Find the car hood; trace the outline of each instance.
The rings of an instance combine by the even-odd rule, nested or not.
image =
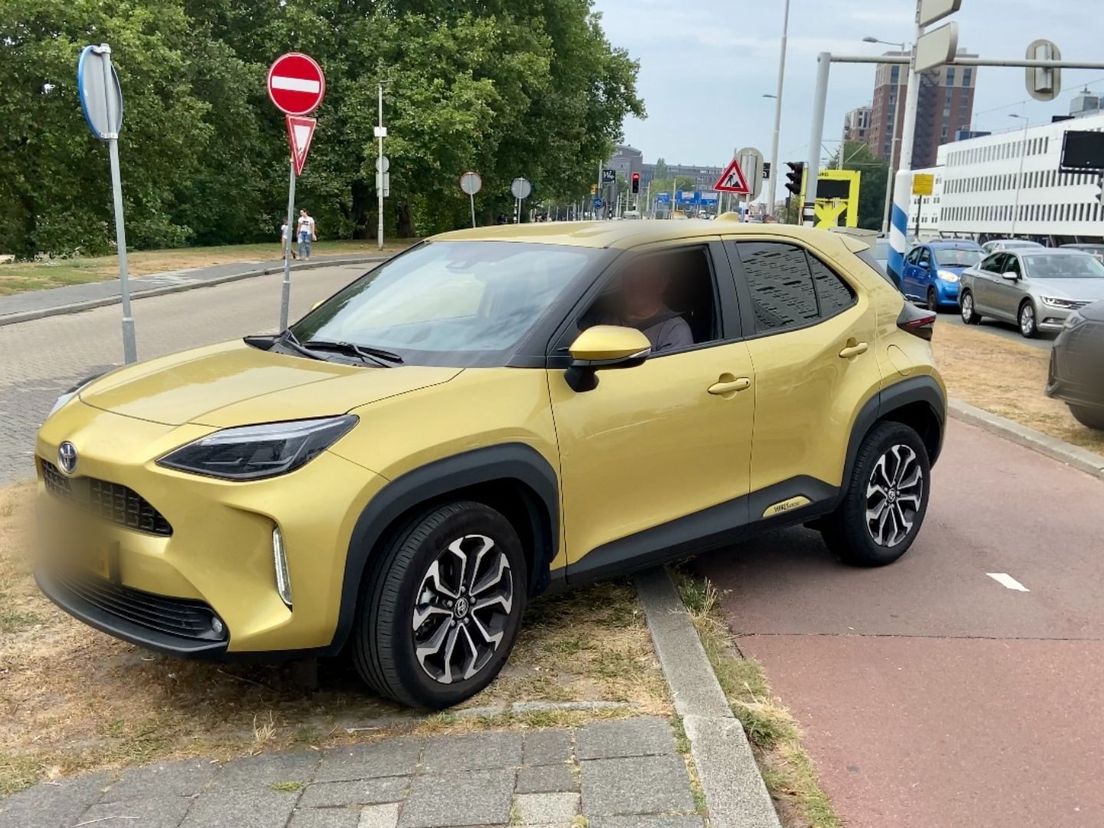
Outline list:
[[[342,364],[264,351],[237,341],[175,354],[117,370],[81,389],[80,399],[88,405],[138,419],[170,425],[190,423],[217,427],[335,415],[379,400],[449,381],[463,370],[455,367],[403,366],[388,368]]]
[[[1054,297],[1082,301],[1094,301],[1104,299],[1104,278],[1074,278],[1070,279],[1041,279],[1029,280],[1032,292],[1042,296]]]
[[[940,264],[937,270],[945,270],[951,272],[960,274],[968,269],[969,269],[974,273],[973,266],[954,264],[950,265],[946,264]]]

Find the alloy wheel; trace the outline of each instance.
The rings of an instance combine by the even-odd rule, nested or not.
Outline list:
[[[972,320],[974,305],[972,295],[968,293],[962,297],[961,304],[961,315],[963,320],[968,323]]]
[[[1033,305],[1029,303],[1025,303],[1020,310],[1020,327],[1022,335],[1026,337],[1030,337],[1034,334],[1036,325],[1035,312]]]
[[[412,617],[412,627],[417,661],[428,676],[438,683],[449,684],[474,677],[489,663],[502,641],[514,604],[514,573],[505,554],[489,536],[471,533],[452,541],[429,566],[418,589]]]
[[[867,485],[867,499],[866,520],[869,533],[875,543],[883,547],[894,547],[906,539],[913,528],[922,500],[924,484],[923,471],[915,450],[904,444],[896,444],[883,453],[876,463]]]

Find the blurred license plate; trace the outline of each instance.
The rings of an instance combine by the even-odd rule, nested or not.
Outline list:
[[[101,542],[93,544],[87,559],[86,564],[92,573],[106,580],[114,580],[114,562],[116,545],[112,543]]]

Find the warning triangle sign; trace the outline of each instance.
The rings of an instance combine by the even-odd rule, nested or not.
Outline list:
[[[750,190],[743,172],[737,160],[734,158],[727,166],[718,179],[714,186],[715,190],[740,194],[749,194]]]
[[[305,164],[316,125],[316,119],[312,118],[287,115],[286,120],[291,157],[297,176],[301,174]]]

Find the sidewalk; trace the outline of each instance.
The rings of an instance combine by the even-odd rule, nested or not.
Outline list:
[[[267,754],[221,764],[192,759],[127,770],[115,777],[105,772],[35,786],[0,803],[0,827],[53,828],[94,824],[99,828],[199,828],[204,825],[261,828],[414,828],[480,825],[569,826],[584,824],[591,828],[701,828],[705,823],[696,808],[684,759],[678,753],[670,725],[662,718],[644,717],[599,722],[576,729],[484,732],[423,738],[410,737],[318,751]]]
[[[0,296],[0,326],[66,313],[71,313],[120,302],[120,283],[117,279]],[[221,265],[167,272],[129,279],[131,298],[136,299],[215,285],[246,278],[283,272],[283,260],[253,260]],[[377,262],[387,260],[393,254],[350,254],[319,255],[308,262],[292,262],[292,272],[316,268]]]

